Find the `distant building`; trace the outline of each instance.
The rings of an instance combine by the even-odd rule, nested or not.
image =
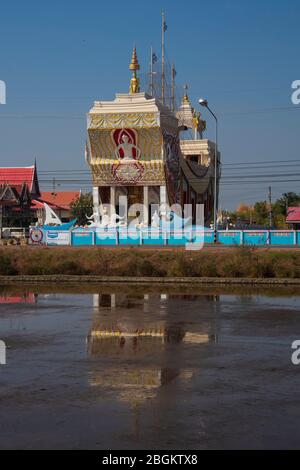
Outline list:
[[[288,207],[287,211],[286,222],[288,224],[295,230],[299,230],[300,228],[300,207]]]
[[[32,201],[40,197],[40,192],[36,168],[35,164],[28,167],[12,167],[0,168],[0,226],[11,227],[27,227],[32,219],[32,213],[31,209]]]
[[[38,202],[40,203],[43,213],[43,202],[46,202],[54,211],[61,220],[63,222],[67,222],[74,218],[71,214],[71,204],[81,195],[81,191],[57,191],[53,192],[42,192]]]
[[[36,164],[28,167],[12,167],[0,168],[0,227],[27,227],[31,224],[37,222],[42,224],[44,221],[44,202],[49,205],[63,222],[68,222],[71,218],[70,207],[72,202],[81,195],[81,191],[68,191],[40,192]]]

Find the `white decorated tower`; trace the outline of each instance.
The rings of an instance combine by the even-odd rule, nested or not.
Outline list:
[[[130,208],[137,203],[145,208],[139,211],[141,221],[147,226],[151,219],[150,206],[155,207],[166,204],[203,203],[205,207],[205,217],[208,222],[213,205],[211,189],[213,176],[213,143],[202,139],[204,123],[191,107],[186,93],[177,114],[162,104],[162,100],[140,91],[138,74],[139,66],[135,47],[129,68],[132,72],[129,93],[117,94],[113,101],[96,101],[88,114],[86,160],[92,172],[94,212],[101,214],[103,204],[110,204],[113,211],[119,213],[120,197],[126,196],[128,203],[128,220],[137,216]],[[189,127],[194,129],[195,140],[187,141],[180,141],[180,131]]]

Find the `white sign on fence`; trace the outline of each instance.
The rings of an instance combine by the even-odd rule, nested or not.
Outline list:
[[[57,246],[57,245],[61,246],[70,245],[71,243],[71,232],[67,231],[63,232],[64,231],[47,231],[46,234],[46,244],[48,245],[52,245]]]

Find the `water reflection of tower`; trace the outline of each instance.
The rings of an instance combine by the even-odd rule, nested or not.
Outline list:
[[[88,351],[92,359],[90,385],[99,387],[110,396],[115,399],[129,403],[133,410],[133,433],[137,441],[143,428],[140,424],[142,410],[141,406],[146,400],[157,398],[160,412],[154,419],[164,420],[178,399],[177,388],[183,386],[188,386],[199,367],[194,369],[185,358],[186,350],[189,344],[196,347],[201,343],[205,344],[215,340],[213,319],[209,322],[205,321],[202,328],[201,321],[199,330],[199,322],[189,322],[190,314],[178,309],[178,299],[185,304],[187,300],[200,302],[209,300],[204,296],[172,296],[167,294],[137,293],[132,294],[117,292],[112,294],[101,293],[93,295],[93,319],[88,338]]]
[[[140,401],[151,396],[155,396],[160,387],[179,376],[189,377],[185,364],[181,362],[181,348],[171,348],[175,345],[186,343],[197,344],[215,341],[214,326],[211,321],[205,321],[200,331],[195,330],[193,326],[188,324],[182,311],[176,312],[177,299],[192,300],[199,299],[199,296],[172,296],[165,294],[128,294],[118,293],[108,294],[102,293],[93,295],[93,320],[88,339],[88,348],[90,355],[101,357],[120,357],[124,363],[123,369],[118,371],[106,369],[100,376],[92,375],[92,383],[105,386],[105,382],[119,394],[119,398]],[[143,359],[150,355],[156,362],[145,365]],[[128,365],[133,357],[139,362]],[[121,368],[119,363],[113,367]],[[116,391],[122,385],[122,390]]]

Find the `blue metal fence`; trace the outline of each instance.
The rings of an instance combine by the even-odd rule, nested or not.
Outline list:
[[[144,229],[139,230],[113,229],[89,229],[79,228],[69,231],[60,230],[56,228],[52,230],[45,230],[41,227],[32,227],[30,230],[30,239],[32,244],[45,244],[51,246],[65,245],[80,246],[101,246],[152,245],[161,246],[165,245],[174,246],[183,246],[188,243],[209,244],[213,243],[214,239],[213,231],[207,229],[204,231],[196,227],[191,227],[182,231],[178,230]],[[222,244],[231,246],[240,245],[267,246],[291,246],[300,245],[300,231],[282,230],[220,230],[217,234],[217,241]]]

